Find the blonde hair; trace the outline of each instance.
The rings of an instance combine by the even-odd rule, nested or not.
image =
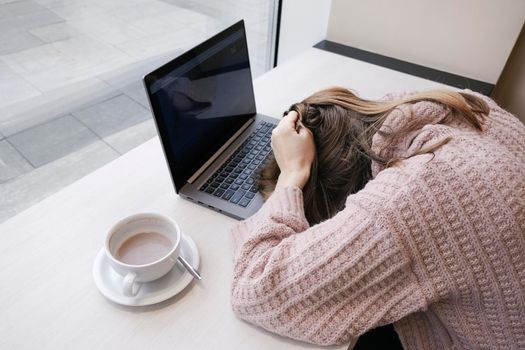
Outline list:
[[[398,164],[402,159],[396,158],[386,159],[371,150],[373,134],[381,133],[387,143],[394,142],[414,130],[420,129],[423,125],[417,119],[399,130],[391,132],[380,131],[381,126],[388,115],[395,109],[404,104],[425,101],[437,103],[447,108],[449,112],[442,123],[446,124],[454,120],[463,121],[474,129],[482,131],[485,116],[488,112],[488,107],[482,99],[468,93],[442,90],[435,90],[416,93],[394,100],[369,100],[358,97],[353,91],[339,87],[333,87],[315,93],[302,101],[291,106],[289,111],[295,110],[300,116],[302,124],[313,132],[316,149],[316,157],[312,166],[310,179],[303,189],[306,216],[310,224],[315,224],[332,216],[343,208],[347,196],[360,190],[371,178],[371,162],[375,161],[387,167]],[[266,199],[273,191],[280,172],[276,162],[273,158],[262,171],[258,188]],[[433,152],[450,140],[446,139],[441,142],[421,150],[417,154]]]

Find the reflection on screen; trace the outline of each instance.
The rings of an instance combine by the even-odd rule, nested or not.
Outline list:
[[[203,52],[198,54],[191,60],[152,84],[151,92],[164,122],[169,142],[163,142],[170,145],[174,160],[172,165],[175,184],[179,190],[190,177],[256,112],[246,40],[243,29]]]

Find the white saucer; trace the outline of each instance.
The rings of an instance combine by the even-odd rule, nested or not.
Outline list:
[[[103,247],[97,255],[93,268],[93,275],[96,286],[103,295],[114,302],[124,305],[136,306],[151,305],[168,299],[181,292],[193,279],[193,277],[178,261],[171,271],[160,279],[147,283],[142,284],[137,295],[133,297],[127,297],[123,295],[122,288],[122,283],[123,277],[114,271],[108,262]],[[181,256],[191,264],[196,270],[199,266],[199,254],[198,249],[194,241],[188,236],[182,233],[181,248]]]

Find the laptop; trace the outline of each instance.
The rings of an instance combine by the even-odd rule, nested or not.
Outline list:
[[[263,204],[263,200],[257,189],[257,181],[260,171],[272,153],[270,143],[271,133],[277,122],[274,118],[257,114],[253,88],[244,23],[242,20],[143,77],[143,79],[176,193],[188,200],[237,219],[245,219],[257,211]]]

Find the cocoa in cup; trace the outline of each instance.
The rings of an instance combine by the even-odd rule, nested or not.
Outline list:
[[[179,227],[175,221],[163,215],[152,213],[143,213],[130,216],[119,221],[109,230],[105,243],[105,252],[111,265],[116,272],[123,276],[123,294],[130,297],[136,296],[142,283],[147,283],[162,277],[174,267],[180,252],[181,232]]]

